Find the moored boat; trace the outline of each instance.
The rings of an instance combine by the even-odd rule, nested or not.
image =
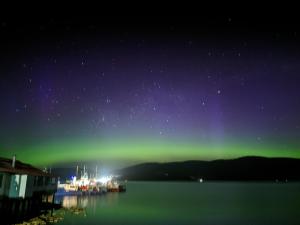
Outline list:
[[[125,184],[120,184],[120,183],[115,176],[107,176],[101,177],[97,179],[97,175],[93,178],[89,178],[88,174],[85,169],[85,166],[81,177],[78,180],[76,176],[74,176],[64,184],[58,184],[58,194],[61,195],[74,195],[97,194],[101,194],[107,192],[125,192],[126,188]],[[77,169],[78,171],[78,166]]]

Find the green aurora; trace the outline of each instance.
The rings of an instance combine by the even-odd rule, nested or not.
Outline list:
[[[288,145],[281,144],[274,141],[272,144],[264,142],[250,142],[246,140],[238,142],[231,141],[225,142],[202,143],[194,140],[184,140],[159,139],[155,140],[147,139],[122,139],[101,141],[92,139],[61,140],[51,142],[41,143],[29,146],[15,146],[14,150],[4,151],[0,155],[11,158],[12,154],[16,154],[18,159],[32,164],[38,166],[47,166],[59,163],[64,163],[82,161],[119,161],[131,163],[138,162],[166,162],[170,161],[201,160],[226,159],[252,155],[270,157],[287,157],[300,158],[298,147],[296,142],[292,142]]]

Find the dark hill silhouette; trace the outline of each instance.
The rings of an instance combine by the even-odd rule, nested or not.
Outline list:
[[[296,181],[300,180],[300,159],[286,158],[270,158],[250,156],[236,159],[226,160],[202,161],[191,161],[162,163],[145,163],[129,167],[116,171],[116,173],[120,174],[122,179],[133,180],[198,180],[201,178],[205,180],[227,180],[246,181],[255,180],[260,181],[264,180],[292,181]]]

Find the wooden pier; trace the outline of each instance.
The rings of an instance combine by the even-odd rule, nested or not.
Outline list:
[[[54,203],[54,196],[35,195],[35,196],[28,198],[16,198],[0,197],[0,212],[1,224],[12,224],[21,222],[48,212],[53,212],[53,209],[56,209],[62,206]]]

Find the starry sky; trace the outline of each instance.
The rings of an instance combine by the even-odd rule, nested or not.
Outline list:
[[[98,18],[90,17],[65,19],[61,18],[21,19],[1,18],[0,73],[1,77],[0,90],[1,109],[0,124],[0,155],[6,157],[16,154],[18,159],[39,166],[43,166],[82,161],[99,161],[105,163],[118,163],[122,165],[153,161],[163,162],[172,161],[225,159],[251,155],[274,157],[291,157],[300,158],[300,94],[299,90],[300,52],[298,25],[289,21],[268,20],[258,21],[249,20],[227,15],[223,17],[210,19],[183,17]]]

